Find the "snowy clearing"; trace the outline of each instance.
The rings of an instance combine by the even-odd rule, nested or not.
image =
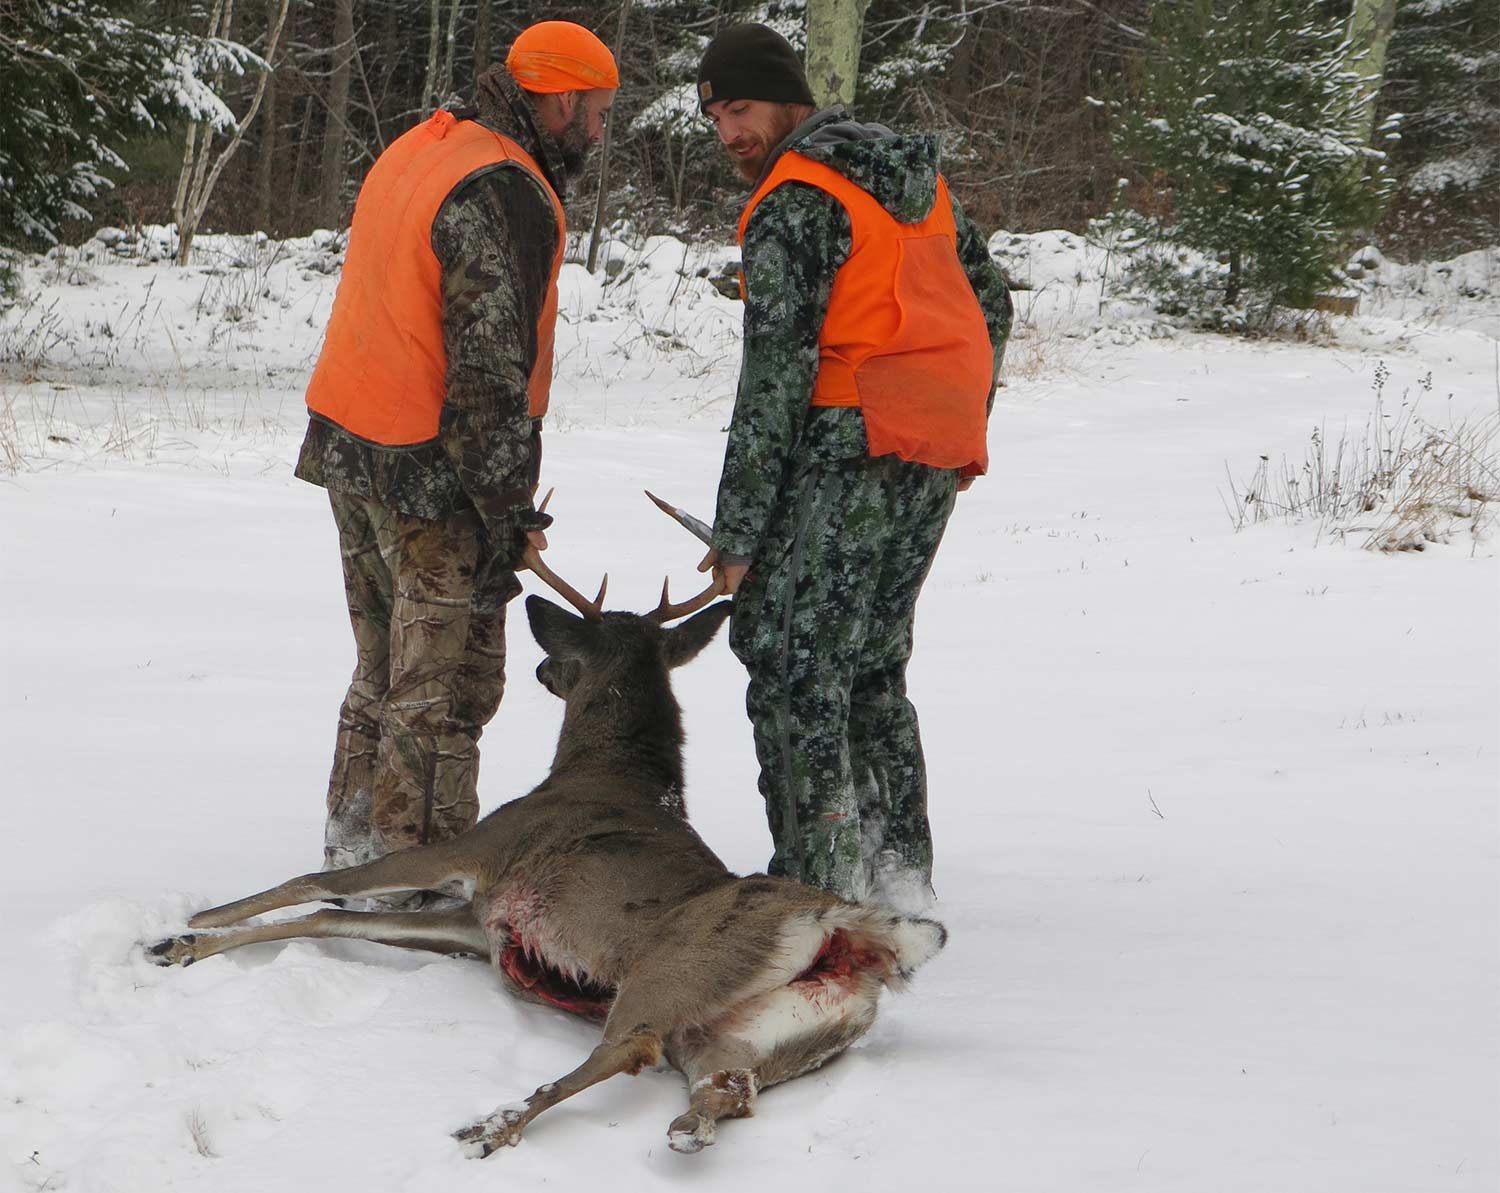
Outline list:
[[[1068,244],[1043,233],[1037,287],[1027,293],[991,428],[992,474],[963,497],[921,604],[911,689],[923,717],[946,948],[849,1056],[763,1096],[756,1118],[723,1124],[717,1146],[694,1158],[668,1152],[664,1129],[686,1102],[674,1071],[611,1080],[544,1116],[515,1150],[467,1161],[447,1132],[573,1068],[597,1038],[593,1026],[507,999],[483,964],[344,942],[253,946],[181,971],[155,969],[138,952],[197,910],[316,866],[335,717],[353,659],[326,496],[289,475],[303,427],[301,394],[336,285],[337,241],[206,237],[187,271],[119,240],[26,270],[31,303],[0,318],[0,742],[9,826],[0,857],[0,937],[10,958],[0,1008],[0,1189],[102,1193],[300,1189],[447,1193],[503,1187],[997,1189],[1027,1193],[1492,1191],[1500,1181],[1500,739],[1500,579],[1494,541],[1463,524],[1419,553],[1376,554],[1310,520],[1233,528],[1225,491],[1266,457],[1300,459],[1311,431],[1364,427],[1382,364],[1387,409],[1407,398],[1435,425],[1496,417],[1496,254],[1388,276],[1322,345],[1238,341],[1187,333],[1099,302],[1097,267],[1066,264]],[[738,307],[706,281],[729,257],[662,238],[613,254],[613,282],[567,268],[544,483],[557,486],[550,564],[584,583],[608,569],[617,608],[653,604],[665,571],[687,592],[701,549],[646,504],[643,487],[710,517],[737,364]],[[688,731],[688,804],[696,827],[735,870],[758,870],[769,855],[738,666],[721,641],[675,677]],[[486,739],[485,808],[525,791],[546,772],[561,706],[531,678],[540,654],[513,605],[509,693]]]

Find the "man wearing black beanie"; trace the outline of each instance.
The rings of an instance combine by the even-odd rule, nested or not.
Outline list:
[[[1010,296],[978,230],[965,218],[938,170],[938,139],[855,122],[841,106],[816,112],[801,63],[786,40],[764,25],[739,25],[713,39],[697,75],[700,107],[753,190],[740,220],[745,306],[744,356],[719,491],[712,548],[705,561],[736,595],[730,645],[749,672],[747,700],[775,852],[767,869],[853,899],[876,898],[905,913],[926,910],[934,900],[925,772],[916,714],[904,692],[917,598],[959,491],[985,470],[985,425],[1011,316]]]

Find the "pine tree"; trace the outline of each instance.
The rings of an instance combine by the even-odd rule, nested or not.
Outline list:
[[[222,125],[233,117],[202,79],[214,69],[240,72],[255,57],[236,43],[198,38],[150,22],[151,5],[136,3],[104,3],[93,0],[19,0],[10,7],[0,31],[0,246],[33,247],[55,244],[62,221],[88,217],[88,203],[113,184],[106,171],[125,168],[116,150],[129,133],[159,126],[176,113]]]
[[[1263,322],[1277,306],[1306,306],[1338,279],[1352,233],[1373,223],[1390,191],[1384,153],[1363,145],[1361,114],[1370,100],[1357,73],[1350,70],[1342,26],[1309,0],[1183,0],[1159,3],[1152,14],[1150,52],[1140,77],[1139,94],[1119,125],[1119,146],[1153,182],[1165,217],[1162,235],[1169,246],[1204,254],[1225,266],[1209,297],[1222,310],[1245,305],[1253,322]]]
[[[1403,249],[1447,255],[1496,242],[1496,195],[1500,193],[1500,7],[1491,0],[1403,0],[1398,6],[1381,109],[1404,114],[1401,139],[1392,156],[1400,186],[1387,227]]]

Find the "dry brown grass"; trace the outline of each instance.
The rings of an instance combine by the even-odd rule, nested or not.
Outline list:
[[[1300,463],[1284,457],[1273,470],[1270,457],[1264,455],[1248,483],[1236,483],[1231,475],[1226,507],[1237,529],[1274,519],[1293,521],[1317,517],[1320,537],[1359,537],[1362,548],[1388,553],[1423,550],[1429,545],[1468,537],[1475,545],[1492,531],[1500,504],[1500,466],[1495,455],[1500,416],[1492,415],[1437,424],[1417,415],[1418,402],[1404,392],[1397,412],[1386,412],[1382,396],[1390,373],[1380,364],[1374,377],[1375,407],[1360,435],[1343,434],[1331,446],[1322,427],[1314,428]],[[1422,395],[1431,392],[1430,373],[1417,383]]]

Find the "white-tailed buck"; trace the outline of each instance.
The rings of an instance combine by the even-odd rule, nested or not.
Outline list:
[[[881,987],[897,987],[946,942],[941,924],[848,902],[784,878],[732,875],[688,824],[684,809],[681,717],[667,674],[702,651],[731,612],[713,587],[685,605],[662,604],[652,615],[604,612],[557,581],[532,552],[527,561],[585,613],[580,618],[536,596],[525,601],[532,632],[547,654],[536,675],[567,706],[551,773],[534,791],[495,810],[464,835],[343,870],[312,873],[191,918],[192,932],[163,941],[149,950],[161,964],[188,964],[244,944],[300,937],[347,937],[418,949],[486,954],[513,995],[604,1021],[602,1041],[576,1070],[454,1133],[467,1152],[478,1157],[513,1143],[537,1114],[600,1080],[668,1061],[687,1077],[690,1107],[669,1126],[670,1147],[691,1153],[714,1141],[716,1119],[751,1114],[757,1091],[806,1072],[846,1049],[872,1026]],[[292,904],[437,889],[462,890],[467,901],[453,909],[384,913],[326,909],[286,922],[240,925],[247,918]],[[664,622],[700,610],[675,628]]]

